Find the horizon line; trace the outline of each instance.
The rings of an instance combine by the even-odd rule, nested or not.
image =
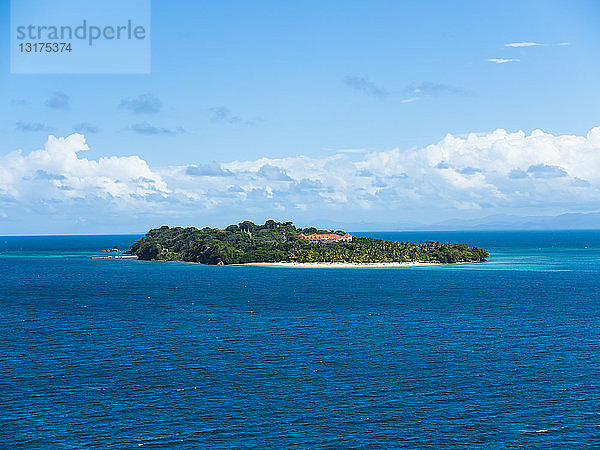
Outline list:
[[[492,228],[488,229],[410,229],[394,230],[386,229],[357,231],[347,230],[354,233],[387,232],[473,232],[533,232],[580,231],[600,231],[600,228],[538,228],[528,229],[506,228]],[[30,234],[12,234],[0,235],[0,238],[11,237],[58,237],[62,236],[66,237],[79,236],[141,236],[145,236],[148,232],[130,232],[126,233],[56,233],[38,234],[34,233]]]

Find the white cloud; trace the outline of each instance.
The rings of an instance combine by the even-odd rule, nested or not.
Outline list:
[[[401,100],[401,103],[410,103],[418,101],[421,98],[417,97],[412,97]]]
[[[158,174],[150,169],[145,161],[137,156],[123,157],[103,157],[95,161],[79,157],[79,153],[89,150],[84,137],[80,134],[73,134],[65,138],[49,137],[44,148],[27,154],[19,150],[0,157],[0,198],[8,198],[20,203],[25,207],[31,204],[65,202],[91,198],[111,201],[119,200],[118,204],[123,205],[153,195],[166,197],[169,193],[167,186]]]
[[[568,46],[571,44],[568,42],[562,42],[558,44],[561,46]]]
[[[502,59],[504,58],[491,58],[487,60],[494,63],[501,64],[511,62],[518,62],[521,60],[517,58]]]
[[[335,151],[338,153],[345,153],[349,154],[362,153],[366,153],[367,151],[366,149],[362,149],[358,148],[356,149],[343,149],[337,150],[333,149],[329,149],[327,150]]]
[[[506,47],[510,47],[517,48],[523,47],[540,46],[544,44],[533,42],[512,42],[514,43],[509,43],[505,44]]]
[[[459,136],[449,134],[438,142],[425,147],[350,154],[343,151],[317,158],[302,156],[226,162],[206,161],[180,166],[152,168],[140,157],[105,157],[90,161],[80,155],[88,149],[83,135],[75,134],[65,138],[49,137],[44,149],[26,153],[16,151],[0,156],[0,210],[10,217],[17,209],[35,212],[60,211],[84,218],[86,208],[93,210],[87,218],[88,222],[104,212],[123,211],[151,215],[154,222],[170,221],[176,223],[186,216],[192,223],[202,223],[200,217],[230,217],[234,220],[258,215],[308,219],[327,217],[339,220],[371,221],[416,220],[427,221],[442,220],[458,211],[489,215],[494,213],[524,211],[537,214],[570,211],[600,211],[600,126],[589,131],[586,136],[554,135],[536,129],[530,134],[502,130]]]

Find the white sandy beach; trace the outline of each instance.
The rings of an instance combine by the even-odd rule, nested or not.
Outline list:
[[[259,262],[255,263],[238,264],[241,265],[268,266],[275,267],[309,268],[382,268],[405,267],[416,267],[436,265],[439,263],[415,262],[400,262],[378,263],[359,263],[337,262],[321,262],[309,263],[287,262]]]

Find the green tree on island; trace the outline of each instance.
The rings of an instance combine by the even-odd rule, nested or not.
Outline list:
[[[435,241],[420,243],[399,242],[354,236],[351,242],[311,243],[298,235],[321,234],[334,232],[313,228],[296,228],[292,222],[277,222],[269,219],[262,225],[257,225],[249,221],[242,222],[237,225],[230,225],[223,230],[207,227],[200,229],[193,227],[188,228],[163,226],[149,231],[146,235],[131,246],[129,253],[136,255],[143,260],[165,260],[195,262],[207,264],[232,264],[262,262],[297,262],[301,263],[322,262],[374,263],[391,262],[428,262],[439,263],[480,262],[485,261],[489,254],[486,250],[459,243],[442,243]],[[334,233],[341,236],[345,231],[339,230]]]

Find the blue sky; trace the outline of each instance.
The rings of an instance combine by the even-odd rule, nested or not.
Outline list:
[[[551,142],[534,156],[539,143],[524,142],[517,148],[530,150],[532,157],[505,169],[529,173],[531,185],[508,188],[487,172],[476,150],[490,145],[488,141],[477,144],[469,157],[463,150],[441,150],[437,170],[454,170],[466,177],[483,176],[476,189],[499,190],[496,200],[484,198],[464,181],[465,191],[444,199],[439,190],[448,190],[441,181],[415,196],[414,184],[403,188],[391,182],[423,172],[423,167],[408,163],[421,157],[427,166],[433,158],[417,150],[440,144],[448,133],[459,138],[475,132],[479,137],[499,129],[528,136],[538,128],[559,141],[564,134],[583,138],[567,150],[570,157],[597,145],[587,133],[600,124],[598,116],[600,67],[599,3],[594,1],[446,2],[354,1],[334,2],[220,2],[152,1],[151,73],[139,75],[11,75],[9,57],[0,59],[0,126],[3,137],[0,159],[20,148],[24,154],[43,148],[49,136],[66,137],[79,130],[90,148],[78,157],[96,161],[101,158],[136,156],[167,186],[159,194],[128,192],[132,197],[146,196],[142,205],[122,204],[114,191],[61,198],[36,195],[34,186],[17,186],[15,179],[0,181],[0,234],[23,229],[29,232],[109,231],[112,223],[121,233],[163,223],[212,224],[249,217],[258,220],[269,217],[346,222],[430,223],[437,219],[502,213],[539,215],[599,211],[596,179],[578,168],[597,164],[595,154],[567,168],[567,153],[555,155],[551,149],[565,146]],[[371,173],[370,186],[341,186],[313,170],[318,161],[343,155],[345,160],[322,169],[325,173],[349,163],[353,175],[368,162],[395,151],[399,153],[396,172],[385,173],[363,168]],[[556,167],[567,175],[548,177],[561,184],[567,176],[576,190],[569,196],[544,201],[535,166]],[[1,52],[9,56],[9,1],[0,1]],[[233,175],[198,175],[207,179],[176,178],[177,168],[189,178],[188,167],[217,168]],[[266,166],[275,168],[291,180],[264,170],[262,184],[248,175]],[[419,213],[419,202],[440,212],[429,216]],[[100,211],[112,220],[103,223],[90,211]],[[340,179],[348,180],[348,173],[340,168]],[[120,207],[133,213],[124,219]],[[352,192],[368,192],[368,199]],[[74,190],[76,182],[61,189]],[[154,194],[162,198],[156,208]],[[185,190],[185,200],[175,194]],[[446,183],[452,177],[441,172]],[[55,173],[64,180],[71,175]]]

